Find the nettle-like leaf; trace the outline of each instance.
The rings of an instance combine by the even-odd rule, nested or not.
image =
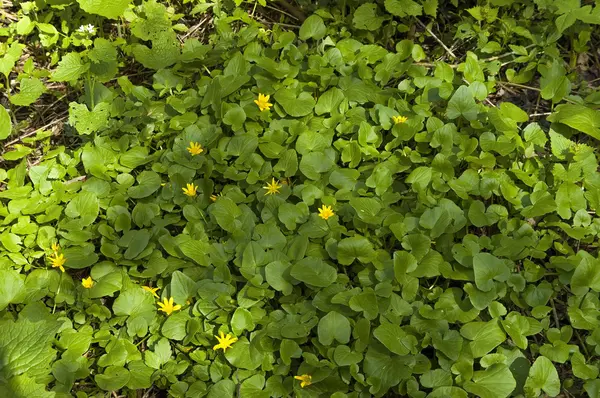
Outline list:
[[[128,7],[131,1],[132,0],[77,0],[81,8],[88,13],[95,14],[106,17],[106,18],[117,19],[122,16],[124,12]]]
[[[5,139],[10,135],[12,128],[12,123],[10,115],[7,109],[2,106],[0,106],[0,140]]]
[[[20,81],[20,90],[18,94],[14,94],[9,98],[11,103],[20,106],[27,106],[35,102],[46,90],[45,86],[39,79],[35,78],[26,78]]]

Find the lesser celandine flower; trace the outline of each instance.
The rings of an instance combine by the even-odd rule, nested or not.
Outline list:
[[[158,287],[154,288],[147,286],[142,286],[142,288],[146,291],[150,292],[151,294],[157,298],[159,298],[159,297],[156,292],[160,289]]]
[[[262,94],[259,93],[258,98],[257,100],[254,100],[254,102],[259,108],[261,112],[265,110],[269,110],[273,105],[274,104],[269,103],[270,95],[266,95]]]
[[[92,288],[95,282],[92,280],[91,275],[90,277],[82,279],[82,281],[81,283],[84,288],[88,289]]]
[[[60,250],[60,246],[59,244],[55,242],[56,243],[52,243],[51,248],[54,253],[56,253]]]
[[[192,184],[187,184],[187,187],[182,188],[184,194],[190,197],[195,197],[197,193],[197,188],[199,187],[195,186],[192,182]]]
[[[404,123],[408,120],[408,117],[402,116],[392,116],[392,118],[395,124],[399,124]]]
[[[282,187],[273,177],[271,183],[267,183],[267,186],[262,187],[267,190],[266,195],[268,195],[275,194],[281,192],[278,190]]]
[[[164,297],[163,302],[159,302],[157,303],[159,307],[159,311],[162,311],[169,315],[175,311],[181,309],[181,305],[174,305],[174,300],[172,296],[170,299],[165,298]]]
[[[311,385],[312,381],[312,376],[307,374],[303,374],[303,375],[294,376],[294,377],[296,380],[300,380],[301,382],[300,384],[301,388]]]
[[[322,205],[322,207],[318,209],[319,211],[319,217],[320,217],[325,220],[326,220],[334,215],[334,213],[331,206]]]
[[[220,342],[218,344],[213,347],[213,350],[223,349],[224,352],[227,348],[231,348],[232,344],[236,342],[238,339],[234,336],[228,333],[226,336],[223,332],[220,332],[219,335],[214,337]]]
[[[49,256],[49,259],[53,268],[59,268],[62,272],[66,272],[63,266],[65,264],[66,260],[66,259],[63,254],[59,254],[56,252],[51,256]]]
[[[190,142],[187,151],[193,156],[201,154],[204,150],[199,142]]]

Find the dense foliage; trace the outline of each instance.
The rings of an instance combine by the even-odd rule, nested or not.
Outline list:
[[[600,260],[598,256],[600,177],[595,147],[600,137],[600,30],[600,2],[572,0],[408,0],[272,1],[42,0],[5,2],[0,14],[0,70],[3,94],[0,116],[0,389],[8,397],[243,397],[479,397],[600,396]]]

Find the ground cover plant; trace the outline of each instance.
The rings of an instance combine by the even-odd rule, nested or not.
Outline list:
[[[596,149],[600,138],[600,2],[572,0],[381,0],[375,1],[159,0],[3,0],[0,17],[0,389],[3,397],[345,397],[600,397],[600,260],[598,254],[600,179]]]

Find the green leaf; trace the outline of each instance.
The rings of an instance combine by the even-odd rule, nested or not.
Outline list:
[[[123,16],[124,11],[127,9],[131,0],[77,0],[81,8],[88,13],[100,15],[110,19],[117,19]]]
[[[504,261],[488,253],[478,253],[473,258],[473,266],[475,278],[475,282],[478,288],[479,289],[485,292],[489,291],[494,288],[495,285],[494,280],[502,282],[506,281],[510,275],[510,271]]]
[[[344,99],[344,95],[342,91],[336,87],[333,87],[321,95],[318,100],[315,107],[315,114],[320,115],[327,113],[333,113]]]
[[[516,387],[516,382],[509,368],[504,364],[495,364],[482,371],[478,371],[474,372],[473,379],[464,385],[465,390],[481,398],[501,398],[508,397]]]
[[[377,16],[377,7],[375,4],[367,3],[359,6],[355,11],[353,17],[353,23],[354,27],[358,29],[362,29],[371,31],[378,30],[381,26],[384,20],[384,18]]]
[[[335,348],[334,355],[334,359],[336,363],[340,366],[348,366],[362,361],[363,357],[361,353],[356,352],[352,352],[348,346],[344,345],[339,345]]]
[[[133,317],[140,316],[153,316],[156,312],[155,304],[152,295],[148,294],[140,287],[135,287],[135,286],[120,293],[120,294],[114,302],[113,307],[113,312],[118,316],[129,316]]]
[[[127,190],[128,195],[132,198],[137,199],[145,198],[149,196],[159,189],[161,185],[161,179],[159,175],[153,171],[144,171],[137,176],[138,185],[131,187]]]
[[[15,105],[22,106],[27,106],[33,103],[44,93],[46,89],[43,83],[39,79],[35,78],[26,78],[20,81],[20,93],[12,95],[9,99],[11,103]]]
[[[599,371],[598,367],[594,365],[590,365],[586,364],[585,356],[578,351],[573,353],[571,359],[572,369],[575,377],[586,380],[593,379],[597,378]]]
[[[571,279],[570,285],[574,294],[579,295],[584,295],[591,289],[596,292],[600,292],[600,261],[596,259],[585,256],[579,263],[575,269]]]
[[[408,16],[420,16],[422,13],[422,6],[412,0],[385,0],[385,7],[387,11],[393,15],[401,17]]]
[[[110,111],[110,104],[104,102],[96,105],[91,112],[86,105],[72,102],[69,105],[69,124],[73,125],[80,134],[88,135],[101,130],[108,126]]]
[[[500,327],[497,320],[494,319],[488,322],[469,322],[460,329],[460,334],[467,339],[472,340],[470,343],[471,350],[474,358],[478,358],[483,356],[488,353],[500,344],[505,341],[506,336]]]
[[[350,340],[351,329],[349,320],[345,316],[334,311],[331,311],[320,319],[318,326],[318,337],[321,344],[328,346],[332,344],[334,339],[342,344],[347,344]]]
[[[6,269],[4,270],[0,270],[0,310],[4,310],[8,304],[18,302],[19,297],[24,293],[24,277],[15,271],[10,269]]]
[[[541,389],[550,396],[554,397],[558,395],[561,389],[559,376],[557,370],[549,359],[543,356],[539,356],[535,361],[531,368],[524,387],[526,392],[532,394],[539,395]]]
[[[156,37],[156,39],[152,40],[152,48],[138,43],[132,45],[133,52],[135,59],[145,67],[151,69],[159,70],[172,65],[180,58],[180,46],[176,38],[175,32],[171,31],[165,31],[164,33]]]
[[[417,339],[412,335],[407,334],[401,327],[395,324],[382,324],[373,331],[373,336],[392,352],[399,355],[406,355],[410,353],[416,353]]]
[[[26,46],[22,44],[15,40],[10,46],[4,53],[0,60],[0,72],[7,77],[15,65],[15,64],[21,57],[23,50]]]
[[[170,290],[170,294],[174,299],[175,303],[184,303],[191,298],[195,297],[198,289],[196,282],[184,273],[179,271],[175,271],[172,275],[171,279]]]
[[[463,85],[458,88],[448,103],[446,114],[449,119],[455,119],[461,116],[470,121],[476,120],[478,116],[478,108],[471,91],[468,87]]]
[[[99,201],[96,195],[90,191],[81,191],[68,203],[65,209],[65,215],[74,219],[78,219],[82,226],[87,226],[94,222],[98,216],[99,212]]]
[[[237,342],[233,344],[231,349],[229,349],[225,352],[225,356],[230,363],[234,366],[242,369],[253,370],[259,367],[263,360],[264,354],[253,345],[251,345],[245,337],[241,337]]]
[[[600,112],[581,105],[562,104],[562,105],[557,106],[554,113],[548,117],[548,121],[565,124],[577,130],[585,133],[596,139],[600,140]]]
[[[562,61],[554,59],[552,63],[547,65],[540,64],[538,68],[542,76],[540,79],[541,93],[542,99],[551,100],[554,102],[559,102],[567,95],[568,95],[571,89],[571,84],[566,75],[566,70],[562,65]]]
[[[279,261],[274,261],[266,265],[265,269],[266,279],[268,284],[276,290],[283,292],[284,295],[289,295],[292,291],[293,286],[289,281],[290,277],[289,272],[291,267],[290,263]]]
[[[307,39],[312,38],[316,40],[320,40],[325,36],[326,32],[326,28],[323,19],[315,14],[310,16],[305,20],[300,28],[299,33],[299,38],[306,41]]]
[[[357,259],[363,263],[367,263],[371,262],[374,256],[374,251],[371,243],[365,237],[359,236],[354,236],[354,237],[342,239],[338,244],[337,257],[339,263],[343,265],[350,265]]]
[[[66,81],[67,82],[73,82],[79,79],[89,68],[89,64],[82,61],[81,56],[77,53],[72,52],[64,55],[58,65],[56,70],[52,74],[52,80],[60,82]]]
[[[0,140],[6,139],[10,134],[12,129],[12,123],[9,112],[7,109],[2,106],[0,106]]]
[[[274,98],[283,108],[287,114],[293,117],[300,117],[305,116],[312,112],[316,102],[312,95],[306,92],[302,92],[298,95],[296,95],[295,90],[284,88],[282,88],[275,93]]]
[[[161,334],[165,337],[172,340],[183,340],[187,335],[187,331],[186,327],[187,323],[190,319],[189,313],[182,311],[173,313],[169,316],[162,326],[161,330]]]
[[[413,184],[414,190],[417,191],[421,191],[427,188],[432,177],[432,168],[428,167],[421,166],[416,168],[410,173],[406,179],[406,182]]]
[[[337,278],[337,273],[335,269],[323,261],[322,259],[313,257],[307,257],[292,266],[290,273],[292,277],[311,286],[320,287],[326,287],[332,284]]]
[[[238,335],[242,334],[244,330],[252,331],[255,327],[255,325],[251,312],[244,308],[237,308],[234,313],[231,320],[231,324],[232,330],[234,334]]]
[[[18,321],[4,320],[0,322],[0,350],[3,356],[0,366],[0,379],[7,380],[16,375],[27,374],[31,376],[44,376],[48,374],[50,362],[55,358],[56,352],[53,348],[52,343],[61,324],[53,320],[41,320],[34,322],[20,318]]]
[[[105,371],[101,374],[97,374],[94,379],[100,388],[106,391],[113,391],[118,390],[125,386],[129,381],[131,376],[129,370],[123,367],[119,366],[110,366],[103,370]]]

